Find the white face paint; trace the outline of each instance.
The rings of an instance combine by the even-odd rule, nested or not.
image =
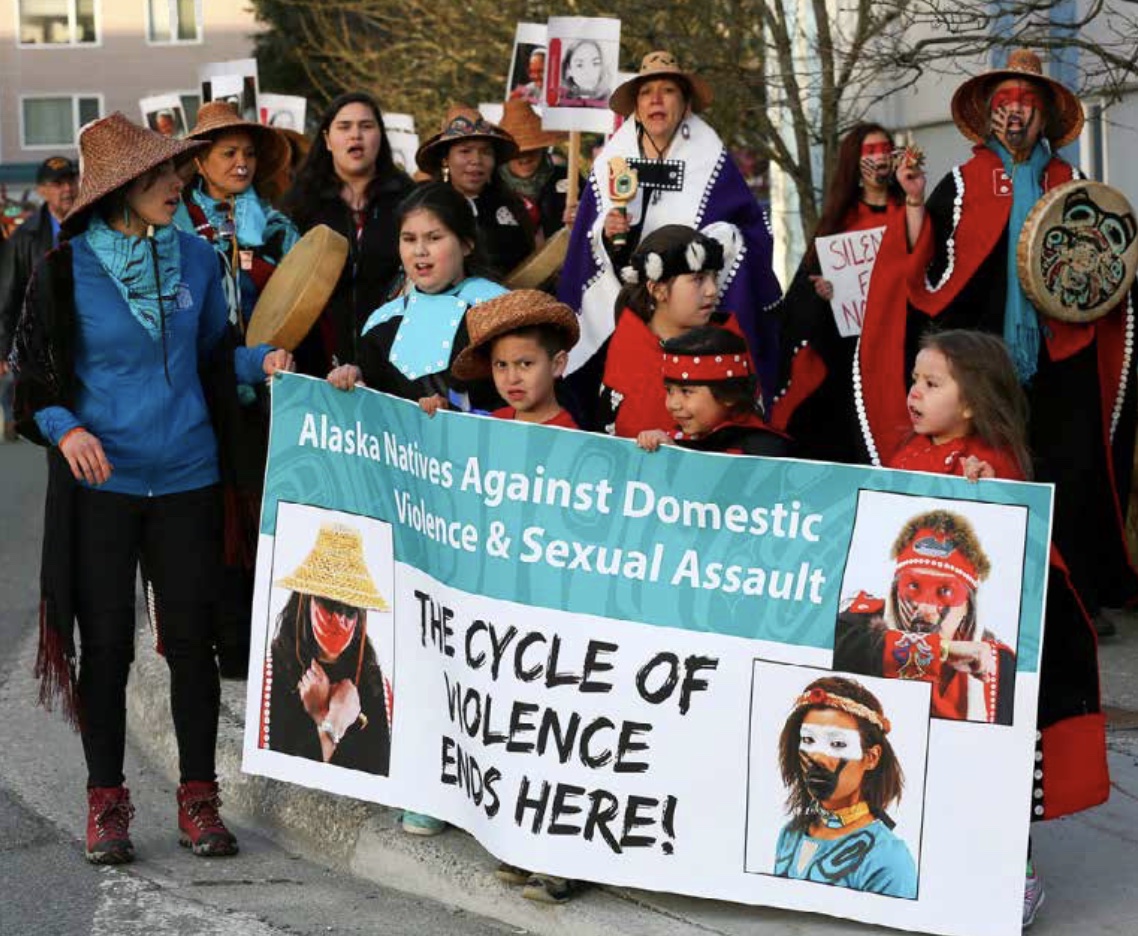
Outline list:
[[[863,756],[860,732],[854,729],[803,723],[800,730],[800,753],[815,757],[826,757],[844,760],[860,760]]]

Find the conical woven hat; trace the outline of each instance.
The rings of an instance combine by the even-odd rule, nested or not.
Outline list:
[[[644,55],[638,74],[614,89],[609,99],[609,108],[615,113],[627,117],[635,113],[638,92],[642,83],[662,78],[682,78],[691,89],[690,105],[693,113],[699,113],[707,108],[713,100],[713,93],[710,85],[702,78],[693,72],[683,70],[674,55],[667,51],[659,50]]]
[[[1028,80],[1049,89],[1052,101],[1052,108],[1043,132],[1055,150],[1072,142],[1079,137],[1084,123],[1084,112],[1079,98],[1063,85],[1043,73],[1042,63],[1035,53],[1025,48],[1011,52],[1006,67],[986,72],[965,81],[954,93],[951,103],[953,120],[964,135],[975,143],[983,143],[990,134],[989,98],[995,86],[1003,80],[1016,78]]]
[[[179,140],[167,137],[133,123],[119,111],[84,126],[79,135],[80,167],[80,183],[78,196],[63,223],[70,231],[77,220],[102,198],[166,162],[173,161],[181,168],[207,144],[194,140]]]
[[[536,150],[543,150],[568,140],[568,133],[562,132],[547,131],[542,128],[541,118],[529,103],[523,100],[511,100],[505,102],[503,115],[499,127],[512,136],[516,144],[519,155]]]
[[[322,525],[313,549],[293,573],[278,580],[275,584],[279,587],[309,595],[336,601],[353,607],[389,611],[390,607],[378,591],[368,571],[364,560],[362,536],[358,529],[339,523]]]
[[[212,101],[201,106],[198,112],[196,124],[187,135],[187,139],[203,140],[211,144],[222,133],[228,131],[243,131],[249,133],[253,140],[257,158],[257,166],[253,181],[255,185],[272,176],[288,163],[290,156],[289,143],[273,128],[246,120],[240,117],[233,105],[225,101]]]
[[[433,173],[439,170],[442,160],[452,144],[461,140],[483,139],[493,144],[497,164],[501,164],[515,157],[518,151],[513,137],[498,126],[488,121],[474,108],[464,105],[455,105],[450,108],[444,121],[442,130],[422,144],[416,154],[416,164],[422,170]]]
[[[470,344],[457,355],[451,367],[452,375],[461,380],[471,380],[489,377],[491,373],[488,345],[494,338],[527,326],[546,325],[559,329],[565,335],[565,350],[572,348],[578,342],[580,331],[578,318],[571,308],[543,291],[531,289],[520,289],[505,293],[475,306],[467,312],[467,325]]]

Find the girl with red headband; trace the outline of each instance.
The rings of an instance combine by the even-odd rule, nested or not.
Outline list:
[[[654,451],[662,444],[674,444],[690,449],[723,453],[777,457],[789,455],[789,439],[766,423],[757,402],[757,377],[745,340],[741,335],[716,326],[702,326],[662,343],[662,371],[666,410],[674,424],[671,430],[647,429],[638,434],[636,443],[648,451]]]

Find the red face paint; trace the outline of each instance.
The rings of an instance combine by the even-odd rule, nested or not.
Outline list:
[[[958,577],[933,574],[914,568],[908,568],[897,574],[897,593],[900,598],[911,603],[941,607],[959,607],[967,602],[969,594],[968,585]]]
[[[1031,87],[1013,86],[998,90],[993,96],[991,102],[991,110],[995,112],[1003,108],[1010,108],[1017,105],[1024,111],[1038,110],[1041,102],[1038,93]]]
[[[886,142],[867,143],[863,142],[860,151],[861,158],[872,158],[880,156],[889,157],[892,153],[893,147],[890,143]]]
[[[327,608],[318,597],[311,600],[311,613],[313,634],[318,644],[329,660],[337,659],[353,638],[359,615],[359,611],[354,608],[343,613],[338,613]]]

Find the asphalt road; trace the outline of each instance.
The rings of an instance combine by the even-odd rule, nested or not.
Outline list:
[[[59,718],[36,707],[33,678],[44,471],[43,450],[21,443],[0,445],[0,713],[0,894],[0,936],[255,936],[335,934],[447,934],[481,936],[520,931],[491,920],[478,918],[435,902],[405,895],[286,851],[255,830],[233,826],[242,849],[235,859],[198,859],[177,845],[174,788],[129,749],[126,771],[137,813],[131,828],[138,858],[126,869],[96,868],[84,862],[81,841],[85,826],[85,772],[79,739]],[[154,652],[140,639],[137,654]]]

